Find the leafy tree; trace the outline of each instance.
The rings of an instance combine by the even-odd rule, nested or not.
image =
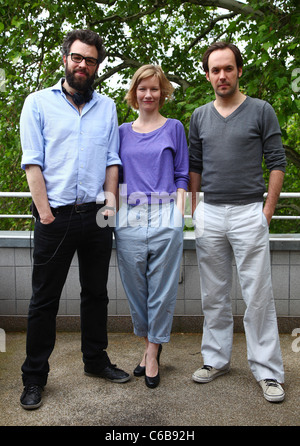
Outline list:
[[[202,71],[201,64],[202,55],[209,44],[218,40],[229,40],[237,44],[243,52],[245,65],[241,86],[246,93],[269,101],[274,107],[279,119],[289,162],[284,189],[291,191],[299,191],[298,171],[300,164],[299,133],[299,109],[300,71],[299,48],[299,11],[298,0],[250,0],[246,1],[228,0],[141,0],[137,2],[133,0],[39,0],[32,2],[24,0],[0,0],[0,76],[5,77],[0,84],[0,191],[28,191],[24,174],[20,168],[21,151],[19,137],[19,117],[25,97],[31,92],[53,85],[64,73],[61,57],[60,48],[63,37],[68,30],[76,28],[89,28],[98,32],[104,39],[107,55],[95,83],[96,89],[110,96],[116,101],[120,123],[134,118],[137,114],[127,106],[123,100],[129,79],[138,67],[147,63],[159,63],[176,87],[173,101],[164,106],[164,114],[181,120],[188,132],[190,116],[194,109],[212,99],[213,92]],[[27,213],[28,203],[2,199],[2,213]],[[1,219],[1,229],[27,227],[29,223]],[[299,207],[289,199],[285,204],[284,212],[299,213]],[[273,222],[274,230],[284,230],[283,223]],[[300,229],[294,226],[290,230]]]

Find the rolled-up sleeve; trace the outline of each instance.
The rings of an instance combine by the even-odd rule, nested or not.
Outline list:
[[[42,133],[42,125],[40,112],[36,101],[33,95],[29,95],[25,100],[20,119],[20,132],[22,151],[22,156],[21,165],[22,169],[25,169],[26,165],[33,164],[39,165],[43,169],[44,161],[44,141]]]
[[[118,120],[117,116],[116,107],[114,103],[112,103],[111,129],[110,130],[108,145],[107,162],[107,166],[116,165],[122,165],[121,161],[119,157],[119,148],[120,144],[119,133]]]

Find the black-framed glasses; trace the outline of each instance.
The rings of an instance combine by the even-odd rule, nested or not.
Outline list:
[[[90,66],[95,66],[98,64],[98,60],[92,57],[85,57],[77,53],[70,53],[67,55],[70,55],[72,61],[76,63],[81,63],[83,59],[84,59],[87,65]]]

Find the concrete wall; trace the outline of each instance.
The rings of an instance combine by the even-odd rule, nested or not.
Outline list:
[[[0,327],[9,330],[25,329],[27,312],[31,293],[32,249],[33,242],[29,232],[0,232]],[[300,234],[291,236],[270,236],[272,269],[272,276],[276,308],[281,330],[287,332],[300,325]],[[193,233],[186,233],[185,238],[181,272],[173,329],[177,331],[193,332],[201,329],[202,319],[201,301],[196,253]],[[126,331],[131,330],[131,321],[128,304],[120,279],[117,264],[115,248],[113,249],[108,283],[110,328],[115,331]],[[58,320],[62,329],[69,328],[79,328],[80,296],[80,289],[78,277],[78,264],[75,256],[61,297]],[[235,317],[237,331],[242,331],[242,317],[245,307],[238,282],[235,264],[233,263],[232,310]]]

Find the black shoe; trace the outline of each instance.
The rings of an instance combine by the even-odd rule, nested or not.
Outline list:
[[[133,372],[135,376],[140,377],[145,375],[145,366],[138,365],[134,370],[134,372]],[[160,343],[158,351],[157,358],[158,365],[159,365],[160,359],[160,355],[162,350],[162,346]]]
[[[145,366],[136,365],[138,366],[134,369],[133,374],[134,372],[134,376],[140,377],[145,375]]]
[[[158,374],[154,377],[147,377],[149,376],[145,375],[145,380],[146,386],[150,388],[154,388],[158,386],[160,381],[160,376],[158,371]]]
[[[25,386],[22,394],[20,400],[21,406],[25,409],[36,409],[40,407],[42,403],[42,400],[41,393],[43,389],[41,386],[31,384],[26,386]]]
[[[118,369],[115,365],[111,364],[101,370],[88,370],[85,366],[85,374],[89,376],[104,378],[112,382],[118,383],[122,383],[126,382],[130,379],[130,375],[124,371],[120,369]]]
[[[147,376],[146,373],[146,369],[145,371],[145,383],[148,388],[154,388],[158,386],[159,385],[160,379],[159,370],[156,376],[152,377]],[[158,366],[159,364],[159,356],[161,352],[161,349],[160,347],[157,357]],[[161,347],[161,345],[159,346]]]

